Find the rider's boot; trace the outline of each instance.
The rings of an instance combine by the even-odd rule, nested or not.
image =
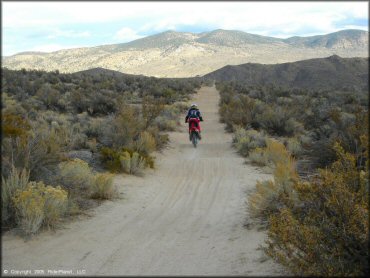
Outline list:
[[[201,131],[198,132],[199,136],[199,140],[203,139],[201,137]]]
[[[191,141],[191,132],[189,130],[189,141]]]

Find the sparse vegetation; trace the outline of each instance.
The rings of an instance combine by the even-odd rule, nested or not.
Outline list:
[[[146,167],[154,168],[154,157],[152,153],[163,148],[168,141],[168,136],[164,131],[176,129],[178,115],[184,107],[174,102],[186,101],[200,84],[200,79],[161,79],[149,77],[118,74],[112,74],[108,71],[92,71],[70,74],[62,74],[57,71],[53,72],[3,69],[2,117],[3,121],[2,130],[2,192],[3,224],[8,228],[19,226],[28,234],[34,234],[43,226],[54,227],[58,219],[66,215],[72,215],[97,204],[90,199],[111,199],[116,197],[118,193],[114,185],[112,176],[104,172],[104,168],[109,171],[140,175]],[[62,203],[56,197],[59,189],[66,196]]]
[[[322,169],[318,177],[310,182],[294,182],[293,189],[297,196],[298,202],[289,206],[285,206],[275,213],[269,215],[268,245],[265,249],[268,254],[287,267],[296,275],[323,276],[368,276],[369,272],[368,258],[369,254],[368,243],[369,224],[368,219],[369,210],[368,197],[369,191],[368,166],[361,169],[356,162],[357,156],[347,152],[337,143],[335,147],[338,158],[328,169]],[[365,150],[364,155],[368,155]]]
[[[267,230],[268,236],[264,252],[285,266],[296,275],[321,276],[369,276],[368,255],[368,205],[367,198],[369,193],[368,164],[368,121],[367,92],[358,88],[351,92],[346,88],[333,88],[324,90],[292,89],[275,86],[248,85],[237,82],[217,83],[221,93],[219,111],[227,129],[234,131],[234,145],[240,154],[248,158],[253,163],[273,169],[273,180],[258,181],[255,190],[248,195],[249,216],[264,225]],[[251,140],[251,134],[265,134],[270,137],[264,139],[265,144],[253,144],[257,139]],[[304,162],[305,168],[299,168]],[[234,125],[240,125],[235,130]],[[247,104],[241,105],[247,100]]]

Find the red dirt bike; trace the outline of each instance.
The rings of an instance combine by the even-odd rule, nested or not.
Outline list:
[[[196,148],[198,143],[201,138],[200,133],[200,127],[199,122],[201,121],[197,118],[190,118],[188,121],[190,126],[189,129],[189,138],[195,148]]]

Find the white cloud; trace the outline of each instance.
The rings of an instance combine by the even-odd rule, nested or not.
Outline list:
[[[143,34],[151,34],[168,30],[186,30],[186,25],[190,30],[215,29],[231,29],[269,36],[287,37],[292,36],[305,36],[313,34],[325,34],[347,28],[353,28],[367,30],[367,26],[363,26],[358,22],[369,21],[368,13],[369,3],[365,1],[329,2],[252,2],[245,1],[193,2],[174,1],[170,2],[128,2],[124,1],[120,2],[25,2],[7,1],[2,3],[3,43],[21,44],[27,40],[27,34],[43,29],[48,28],[53,30],[48,38],[61,38],[65,44],[79,44],[78,38],[86,38],[83,43],[98,45],[100,40],[103,44],[119,42],[125,42],[141,38]],[[95,26],[104,27],[101,23],[109,23],[105,37],[99,36],[94,30]],[[48,41],[40,41],[39,44],[50,45],[45,49],[57,49],[56,45],[48,44]],[[90,30],[92,33],[72,30],[81,30],[80,24],[84,24],[82,30]],[[124,27],[114,34],[112,32],[121,26]],[[8,53],[14,51],[13,49],[4,51]],[[108,35],[111,41],[107,41]]]
[[[223,28],[236,28],[241,29],[252,28],[256,26],[267,26],[273,28],[276,24],[291,25],[297,24],[310,25],[319,25],[323,22],[324,26],[332,25],[333,21],[349,17],[368,18],[368,3],[364,1],[358,2],[353,1],[349,2],[235,2],[229,1],[219,2],[118,2],[13,2],[3,2],[3,27],[13,27],[36,26],[42,25],[47,26],[62,24],[111,22],[116,21],[129,21],[133,19],[141,19],[142,25],[148,22],[147,27],[160,28],[166,28],[186,24],[190,25],[201,24],[216,24]]]
[[[175,5],[169,7],[170,11],[164,9],[167,13],[151,21],[143,26],[140,30],[144,31],[148,30],[161,31],[168,29],[177,29],[180,25],[204,26],[208,26],[214,29],[219,28],[240,30],[248,32],[252,30],[259,30],[259,34],[269,35],[277,33],[283,33],[288,35],[306,35],[301,33],[310,30],[316,30],[322,33],[330,33],[338,30],[337,23],[350,18],[355,18],[368,19],[367,9],[369,4],[365,2],[263,2],[201,2],[193,3],[191,7],[183,5],[180,9],[174,9]]]
[[[127,27],[123,27],[119,31],[118,30],[114,36],[114,39],[119,40],[122,42],[127,42],[138,39],[143,37],[144,36],[140,35],[132,29]]]

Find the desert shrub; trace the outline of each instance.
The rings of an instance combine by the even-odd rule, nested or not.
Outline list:
[[[106,137],[110,137],[111,144],[105,146],[116,148],[125,147],[131,146],[133,141],[138,137],[140,133],[143,129],[144,122],[138,117],[139,113],[135,108],[128,105],[123,105],[118,112],[111,123],[107,123],[110,128],[104,135]]]
[[[92,193],[91,197],[97,199],[111,199],[117,196],[118,192],[113,183],[113,175],[105,173],[99,173],[95,175],[94,181],[92,187]]]
[[[103,118],[92,118],[85,127],[85,134],[90,138],[98,138],[100,135],[101,137],[102,129],[102,128],[105,123]]]
[[[157,150],[161,150],[162,148],[166,146],[169,141],[169,135],[164,133],[163,132],[162,134],[157,126],[151,126],[145,130],[150,133],[153,137],[155,141],[156,147]]]
[[[142,101],[142,112],[144,123],[145,128],[149,127],[154,121],[162,112],[165,108],[165,100],[162,98],[155,99],[154,97],[150,96],[145,96]]]
[[[6,113],[2,113],[2,133],[4,137],[26,137],[28,132],[29,131],[31,127],[27,119],[19,115],[13,114],[14,113],[4,112]]]
[[[100,149],[101,154],[101,158],[103,163],[107,169],[113,172],[122,172],[134,174],[139,173],[146,167],[154,168],[154,159],[151,155],[140,154],[132,150],[123,148],[119,150],[115,150],[107,147],[104,147]]]
[[[134,152],[131,157],[131,161],[130,165],[131,165],[130,173],[137,175],[141,175],[142,173],[142,171],[145,167],[145,160],[139,153],[135,152]]]
[[[131,171],[131,156],[129,152],[126,151],[122,153],[119,159],[120,159],[121,166],[123,171],[126,173],[130,173]]]
[[[219,109],[219,113],[221,116],[221,122],[226,123],[227,130],[231,130],[233,125],[236,125],[245,127],[249,125],[253,122],[255,115],[255,105],[256,107],[255,101],[251,98],[245,95],[239,95],[234,93],[228,96],[224,94],[220,95],[222,96],[220,105]]]
[[[114,172],[120,172],[121,168],[120,157],[121,153],[111,148],[106,147],[102,147],[100,150],[101,158],[102,161],[105,166],[109,171]]]
[[[266,146],[266,136],[263,132],[259,132],[256,130],[251,129],[247,130],[241,127],[236,127],[235,130],[233,137],[233,144],[234,146],[241,155],[246,156],[253,150],[257,148],[261,148]]]
[[[256,120],[263,129],[272,135],[285,136],[290,136],[294,134],[295,128],[298,124],[294,120],[290,120],[290,113],[285,109],[279,106],[270,106],[266,105],[264,111],[261,113],[256,115]],[[286,124],[289,123],[289,126]]]
[[[280,162],[284,163],[289,161],[290,156],[287,150],[283,144],[275,140],[271,139],[269,139],[268,141],[267,139],[266,149],[265,151],[268,163],[268,164],[272,164],[275,165],[279,162]]]
[[[158,127],[160,131],[175,131],[178,126],[178,122],[177,121],[173,119],[169,119],[163,116],[158,116],[155,121],[156,126]]]
[[[284,126],[285,132],[285,134],[289,136],[300,134],[304,132],[304,125],[293,118],[289,118],[285,123],[285,128]]]
[[[145,167],[145,159],[136,152],[130,153],[126,151],[125,150],[120,157],[120,161],[123,172],[130,174],[138,175],[142,175],[142,171]]]
[[[79,194],[83,193],[85,195],[89,195],[91,192],[91,187],[93,183],[94,179],[94,175],[92,171],[87,162],[77,158],[72,160],[63,162],[59,164],[59,183],[69,191],[73,194]]]
[[[13,198],[13,202],[15,207],[16,213],[16,222],[19,227],[27,234],[33,234],[37,232],[41,226],[44,219],[44,205],[45,201],[35,185],[31,183],[29,187],[22,191],[18,191]]]
[[[35,127],[29,131],[28,137],[17,137],[12,139],[8,138],[4,138],[2,145],[5,149],[2,149],[2,161],[4,164],[4,170],[3,174],[7,175],[11,167],[11,164],[18,168],[24,168],[30,171],[30,180],[36,180],[45,179],[54,173],[58,163],[63,160],[63,146],[62,139],[57,132],[44,126]]]
[[[261,166],[268,166],[272,168],[276,168],[275,167],[278,162],[287,163],[289,162],[290,157],[289,153],[283,144],[275,140],[271,139],[267,139],[265,148],[257,148],[253,151],[250,153],[249,158],[251,161]]]
[[[269,216],[278,213],[281,208],[294,205],[297,201],[296,194],[293,187],[295,183],[298,179],[298,175],[295,169],[295,161],[290,157],[287,161],[278,161],[273,174],[274,176],[274,180],[262,181],[257,181],[255,192],[249,195],[248,200],[250,216],[259,220],[266,224],[267,224]]]
[[[337,143],[335,147],[338,159],[326,170],[321,170],[319,176],[309,182],[297,182],[294,188],[300,201],[300,206],[282,208],[280,212],[271,216],[269,220],[270,224],[268,235],[268,245],[265,250],[269,255],[287,267],[296,275],[323,276],[369,276],[368,258],[369,254],[368,243],[369,224],[368,219],[368,196],[369,192],[368,169],[359,170],[356,161],[356,155],[347,152]],[[369,144],[367,139],[365,144]]]
[[[23,190],[27,185],[29,181],[29,172],[25,169],[19,170],[12,165],[12,167],[9,176],[6,178],[2,177],[1,193],[2,201],[2,223],[9,221],[14,221],[15,212],[12,203],[12,199],[17,191],[18,190]]]
[[[54,228],[57,224],[62,216],[66,214],[68,206],[67,205],[67,197],[68,193],[59,186],[55,187],[49,186],[45,186],[42,188],[43,196],[45,200],[44,209],[44,220],[43,224],[48,227]]]
[[[292,137],[287,139],[286,147],[287,149],[293,157],[297,158],[298,157],[302,154],[303,151],[300,143],[297,137]]]
[[[260,166],[265,166],[268,164],[267,157],[265,153],[265,149],[263,148],[257,148],[250,152],[248,157],[252,164],[254,164]]]
[[[178,120],[180,113],[185,113],[189,107],[183,103],[179,103],[177,104],[171,105],[167,105],[160,114],[160,115],[156,117],[154,121],[155,125],[159,128],[160,131],[175,131],[177,128],[179,124]]]
[[[145,131],[144,131],[140,133],[139,137],[133,144],[133,149],[138,152],[143,154],[148,155],[156,149],[156,145],[155,138],[149,132]]]
[[[18,225],[23,231],[27,235],[36,233],[42,225],[49,227],[54,227],[59,220],[61,216],[63,216],[66,210],[67,198],[67,192],[63,190],[59,187],[55,188],[50,186],[46,186],[41,182],[31,182],[22,190],[17,190],[14,197],[12,198],[16,213],[16,221]]]

